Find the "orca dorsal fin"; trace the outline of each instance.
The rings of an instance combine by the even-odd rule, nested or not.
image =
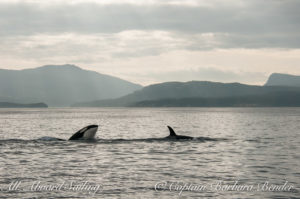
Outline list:
[[[176,136],[176,134],[174,130],[171,128],[173,127],[167,126],[170,132],[170,136]]]

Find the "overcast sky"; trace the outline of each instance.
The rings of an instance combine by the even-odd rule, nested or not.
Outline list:
[[[300,0],[157,0],[31,0],[0,0],[0,68],[7,69],[16,69],[31,68],[51,64],[74,64],[83,68],[119,77],[137,83],[145,85],[166,81],[205,80],[227,82],[239,82],[253,84],[263,84],[270,73],[277,72],[300,75]]]

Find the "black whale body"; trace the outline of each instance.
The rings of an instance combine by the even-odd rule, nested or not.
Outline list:
[[[184,141],[187,140],[194,140],[203,142],[206,141],[210,141],[227,140],[225,139],[221,139],[205,137],[194,137],[182,135],[177,135],[171,126],[167,126],[169,130],[170,134],[169,136],[161,138],[156,138],[136,139],[110,139],[108,140],[104,139],[100,139],[97,141],[106,143],[109,142],[109,143],[116,142],[123,142],[130,141],[128,142],[137,141],[166,141],[171,140],[169,141],[180,140]],[[96,133],[98,129],[98,125],[90,125],[81,129],[71,136],[68,140],[72,141],[81,140],[92,140],[92,141],[96,140],[95,137]],[[66,140],[58,138],[50,137],[45,136],[37,140],[50,141],[66,141]]]
[[[172,127],[168,126],[167,126],[169,130],[170,134],[170,135],[164,138],[168,139],[185,140],[194,139],[193,137],[181,135],[177,135],[173,129]]]
[[[98,129],[98,125],[90,125],[81,129],[71,136],[68,140],[74,141],[75,140],[95,140],[95,136]],[[58,138],[45,136],[45,137],[40,138],[37,140],[48,141],[67,141],[64,139]]]

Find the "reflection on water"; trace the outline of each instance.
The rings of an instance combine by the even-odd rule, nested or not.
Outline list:
[[[16,197],[23,198],[41,197],[50,198],[64,197],[69,198],[114,198],[118,197],[131,198],[151,198],[194,197],[243,198],[290,198],[299,196],[300,167],[300,140],[299,136],[300,122],[300,108],[201,108],[131,109],[105,109],[47,109],[43,110],[33,109],[0,109],[0,155],[2,160],[0,164],[0,185],[2,197],[12,198]],[[99,124],[96,142],[45,141],[36,139],[44,136],[48,136],[66,139],[79,129],[90,124]],[[178,134],[196,137],[215,138],[211,140],[190,140],[184,141],[164,140],[156,139],[166,137],[169,133],[166,125],[173,126]],[[290,191],[278,191],[262,190],[262,186],[267,182],[266,189],[276,185],[283,185],[287,182],[286,186],[294,186]],[[253,185],[253,190],[234,190],[239,188]]]

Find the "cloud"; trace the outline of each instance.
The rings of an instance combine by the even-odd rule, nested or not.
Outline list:
[[[85,60],[85,63],[91,63],[105,61],[105,59],[124,59],[133,57],[152,56],[158,55],[167,51],[175,50],[184,47],[186,40],[181,38],[177,38],[170,33],[162,31],[122,31],[124,32],[110,34],[106,33],[96,34],[79,34],[69,33],[56,35],[41,34],[26,36],[20,36],[6,37],[6,39],[0,41],[0,52],[2,56],[12,56],[25,59],[35,59],[39,60],[46,59],[50,62],[54,59],[62,59],[64,57],[68,57],[67,61],[83,63],[79,60]]]
[[[15,69],[30,68],[48,64],[63,64],[67,63],[77,65],[83,68],[119,77],[127,80],[145,85],[166,81],[176,81],[201,80],[230,82],[237,81],[244,83],[255,84],[262,84],[266,81],[266,76],[274,72],[287,73],[300,75],[299,60],[300,62],[300,50],[268,49],[219,49],[204,51],[172,50],[174,51],[163,50],[159,55],[149,55],[117,57],[115,50],[119,52],[125,51],[123,47],[124,43],[111,38],[111,41],[104,39],[97,40],[98,37],[84,38],[78,39],[77,36],[68,38],[64,36],[57,40],[57,38],[47,39],[47,41],[54,40],[49,43],[45,42],[41,47],[37,41],[41,41],[45,37],[33,38],[34,43],[22,42],[23,49],[9,50],[0,49],[1,68]],[[80,47],[80,39],[89,40],[90,47],[84,46]],[[37,50],[40,48],[47,50]],[[79,43],[76,43],[76,37]],[[101,47],[102,44],[107,47]],[[134,46],[131,51],[134,52]],[[104,45],[104,41],[108,42]],[[96,45],[100,42],[100,46]],[[0,42],[0,47],[3,46]]]
[[[116,33],[130,30],[153,31],[166,31],[184,35],[188,35],[194,38],[202,34],[212,34],[217,41],[217,45],[211,47],[247,47],[251,48],[262,47],[269,47],[298,48],[300,45],[299,41],[300,25],[300,15],[298,11],[300,7],[300,2],[291,0],[283,1],[278,1],[277,0],[264,2],[258,1],[232,1],[241,3],[237,4],[231,3],[225,4],[220,1],[213,1],[219,3],[205,5],[202,1],[187,1],[189,4],[178,5],[179,1],[169,1],[165,4],[159,4],[157,0],[147,4],[103,4],[92,2],[83,3],[82,0],[75,4],[59,3],[48,4],[36,3],[0,3],[0,34],[3,36],[22,35],[45,34],[57,34],[68,33],[85,34]],[[196,45],[198,40],[194,40]]]
[[[249,1],[243,0],[188,0],[184,1],[170,0],[147,0],[143,1],[133,0],[74,0],[70,1],[52,0],[30,0],[26,1],[18,0],[0,0],[0,56],[2,68],[17,68],[35,67],[46,64],[61,64],[66,63],[75,64],[92,70],[117,76],[146,85],[150,83],[171,80],[179,80],[186,81],[191,79],[200,80],[223,81],[240,81],[246,83],[263,83],[265,76],[273,72],[286,72],[299,74],[300,49],[300,1],[294,0],[277,0],[267,1],[253,0]]]

